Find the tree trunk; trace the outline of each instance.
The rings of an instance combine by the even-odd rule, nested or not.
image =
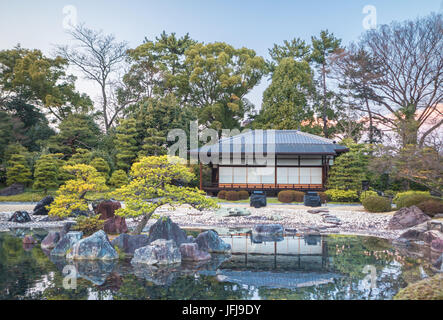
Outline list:
[[[327,99],[326,95],[327,91],[326,86],[326,74],[325,65],[323,62],[322,71],[323,93],[323,108],[322,112],[323,124],[323,132],[325,137],[328,138],[327,118]]]
[[[145,227],[147,223],[151,217],[155,210],[152,211],[152,212],[148,214],[143,216],[142,220],[140,221],[136,227],[135,231],[134,229],[134,234],[138,235],[141,234],[141,233]]]
[[[102,90],[103,104],[102,109],[104,120],[105,128],[105,132],[108,133],[109,126],[108,122],[107,113],[107,100],[105,84],[104,84],[101,86]]]

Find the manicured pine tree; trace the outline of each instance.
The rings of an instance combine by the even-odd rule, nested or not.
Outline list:
[[[167,154],[166,141],[166,137],[161,134],[157,129],[153,128],[148,128],[146,131],[146,136],[143,140],[143,144],[142,149],[139,153],[140,156],[158,156]]]
[[[48,154],[40,157],[37,161],[35,167],[34,176],[34,180],[33,189],[39,190],[43,189],[46,195],[48,189],[58,188],[59,184],[58,178],[59,168],[59,162],[57,156],[53,154]]]
[[[137,152],[138,150],[136,136],[137,138],[136,120],[132,118],[122,120],[120,124],[117,128],[115,147],[117,152],[116,157],[116,164],[118,169],[128,170],[133,162],[137,156]]]
[[[128,183],[128,176],[124,170],[123,170],[120,169],[113,172],[110,179],[109,180],[109,185],[113,187],[118,188]]]
[[[363,144],[357,144],[352,141],[352,139],[346,139],[341,142],[346,145],[350,150],[350,151],[343,154],[336,158],[330,172],[327,185],[329,189],[352,190],[361,190],[361,182],[367,178],[368,167],[368,146]]]
[[[98,172],[107,180],[109,179],[109,175],[110,169],[109,165],[103,158],[99,157],[95,157],[90,163],[90,165],[94,167],[97,171]]]
[[[24,156],[20,154],[15,154],[10,157],[6,171],[7,185],[11,185],[14,183],[20,183],[24,185],[28,185],[32,181],[31,178],[32,174]]]

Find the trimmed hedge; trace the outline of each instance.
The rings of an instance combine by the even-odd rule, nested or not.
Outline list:
[[[330,201],[339,202],[357,202],[359,199],[358,192],[355,190],[344,190],[334,189],[330,189],[325,192],[328,197],[329,202]]]
[[[239,199],[239,193],[236,191],[227,191],[226,194],[226,200],[233,201],[238,201]]]
[[[242,191],[238,191],[239,198],[240,200],[244,200],[249,199],[249,192],[244,190],[240,190]]]
[[[228,193],[224,190],[220,190],[222,191],[219,191],[217,195],[219,199],[226,199],[226,193]]]
[[[366,191],[362,191],[362,192],[359,199],[361,203],[364,199],[370,196],[376,196],[378,195],[377,192],[370,190]]]
[[[304,201],[304,197],[305,193],[300,191],[291,191],[293,194],[293,201],[298,202],[302,202]]]
[[[424,194],[411,194],[409,195],[405,195],[397,199],[396,204],[398,209],[405,207],[410,207],[414,205],[417,205],[423,202],[434,199],[432,196]]]
[[[364,199],[362,203],[365,209],[370,212],[387,212],[391,211],[391,203],[389,199],[385,197],[377,196],[369,196]]]
[[[285,203],[290,203],[294,201],[294,196],[293,191],[289,190],[283,190],[278,193],[278,201]]]
[[[328,199],[328,197],[326,193],[324,192],[318,192],[319,197],[320,195],[321,203],[326,203]]]
[[[397,200],[398,201],[403,197],[413,195],[425,195],[430,196],[430,193],[427,191],[417,191],[409,190],[411,191],[399,192],[397,193],[393,199],[393,202],[397,204]]]
[[[437,214],[439,213],[443,213],[443,201],[435,199],[431,199],[433,200],[427,200],[418,204],[417,207],[421,209],[424,213],[432,217]]]

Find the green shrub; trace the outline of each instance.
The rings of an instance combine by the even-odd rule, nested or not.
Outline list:
[[[220,199],[226,199],[226,195],[227,191],[223,190],[222,190],[218,192],[217,197]]]
[[[434,199],[432,196],[424,194],[409,194],[411,195],[406,195],[399,197],[395,203],[396,203],[398,209],[405,207],[410,207],[414,205],[417,205],[428,200],[430,200]]]
[[[110,179],[109,180],[109,185],[111,185],[113,187],[118,188],[128,183],[128,177],[125,171],[120,169],[113,172]]]
[[[242,190],[240,191],[238,191],[239,198],[240,200],[244,200],[249,199],[249,195],[248,191]]]
[[[88,236],[102,229],[104,225],[105,221],[104,220],[100,220],[100,215],[96,215],[90,217],[80,216],[76,218],[76,224],[73,228],[73,230],[82,231],[85,236]]]
[[[294,192],[291,190],[283,190],[278,193],[278,201],[282,202],[283,203],[290,203],[294,201]]]
[[[386,198],[387,197],[375,196],[367,196],[362,202],[363,205],[366,210],[370,212],[386,212],[391,211],[391,204],[390,199]]]
[[[397,193],[393,199],[393,202],[396,203],[401,198],[405,196],[414,195],[426,195],[430,196],[430,193],[426,191],[417,191],[409,190],[411,191],[399,192]]]
[[[227,191],[226,194],[226,200],[231,201],[238,201],[239,199],[239,193],[236,191]]]
[[[377,192],[370,190],[366,191],[362,191],[362,192],[359,199],[361,203],[364,199],[370,196],[376,196],[378,195]]]
[[[329,202],[330,201],[337,202],[356,202],[359,200],[358,193],[356,190],[346,190],[334,189],[330,189],[325,192],[328,197]]]
[[[435,199],[431,199],[433,200],[427,200],[418,204],[417,207],[418,207],[426,214],[432,217],[437,214],[439,213],[443,213],[443,201]]]

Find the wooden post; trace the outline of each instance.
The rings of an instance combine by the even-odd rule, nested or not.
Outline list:
[[[202,164],[200,161],[199,168],[199,187],[201,191],[203,189],[202,176]]]

